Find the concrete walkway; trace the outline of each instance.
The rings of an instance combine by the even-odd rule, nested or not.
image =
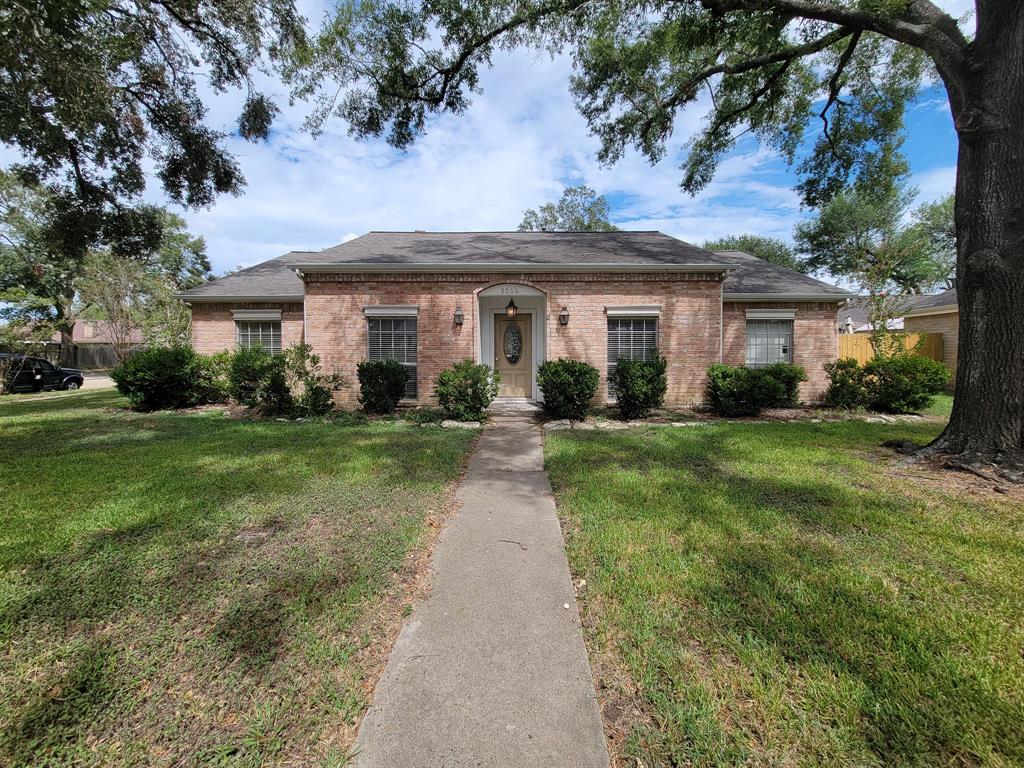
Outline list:
[[[482,434],[458,495],[461,507],[442,532],[432,559],[432,593],[408,620],[395,645],[356,740],[353,764],[359,768],[526,768],[608,768],[608,756],[560,530],[543,461],[540,431],[528,418],[500,418]]]

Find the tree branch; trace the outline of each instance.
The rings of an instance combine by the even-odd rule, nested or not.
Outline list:
[[[846,48],[840,58],[835,71],[829,81],[829,94],[825,105],[819,115],[824,125],[824,133],[834,154],[837,151],[829,130],[828,112],[832,105],[837,103],[841,85],[840,79],[842,74],[852,57],[863,33],[858,29],[851,37]]]

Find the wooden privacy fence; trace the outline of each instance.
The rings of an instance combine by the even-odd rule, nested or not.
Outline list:
[[[839,334],[839,358],[853,358],[862,364],[867,362],[875,357],[869,334]],[[918,333],[906,333],[904,337],[904,343],[907,350],[913,350],[920,340],[921,342],[916,354],[939,361],[943,361],[943,337],[941,333],[922,334]]]

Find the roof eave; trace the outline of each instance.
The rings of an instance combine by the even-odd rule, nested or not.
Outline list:
[[[954,313],[959,311],[959,304],[949,304],[936,307],[931,307],[918,310],[912,310],[904,313],[902,317],[917,317],[937,315]]]
[[[175,294],[175,298],[188,303],[196,303],[255,302],[276,302],[299,303],[304,302],[304,294],[255,295],[247,295],[243,296],[222,294],[216,295],[211,294],[195,295],[184,293]]]
[[[559,273],[584,272],[701,272],[728,274],[736,270],[735,266],[722,264],[650,264],[592,263],[582,264],[521,262],[487,263],[442,262],[436,263],[381,263],[319,263],[296,264],[292,267],[300,274],[399,272],[420,273],[460,272],[481,273],[536,272]]]
[[[757,302],[780,301],[848,301],[856,296],[850,293],[737,293],[725,291],[723,295],[723,301],[746,301]]]

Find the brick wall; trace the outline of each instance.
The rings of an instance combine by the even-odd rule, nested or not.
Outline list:
[[[824,363],[837,359],[838,351],[837,304],[805,302],[779,303],[757,302],[728,302],[723,303],[723,362],[732,365],[744,365],[746,358],[746,310],[751,309],[796,309],[793,333],[793,363],[803,366],[810,380],[801,385],[800,396],[806,402],[821,402],[828,385],[828,379],[823,367]]]
[[[236,345],[236,330],[232,311],[243,309],[266,309],[281,310],[282,336],[282,347],[286,348],[303,342],[303,305],[299,303],[205,303],[197,302],[191,305],[192,315],[192,332],[193,346],[196,351],[205,354],[234,349]]]
[[[720,283],[717,275],[682,273],[651,275],[581,273],[577,274],[528,274],[374,275],[328,274],[306,276],[306,340],[322,358],[325,369],[342,373],[353,385],[338,395],[339,403],[350,405],[356,403],[355,364],[366,357],[366,325],[362,308],[377,304],[418,304],[418,390],[420,403],[430,402],[436,374],[457,360],[476,357],[479,322],[476,294],[485,287],[502,282],[530,284],[547,294],[547,359],[565,356],[585,360],[598,367],[602,377],[597,400],[606,398],[607,328],[606,305],[660,305],[659,344],[669,362],[667,403],[688,404],[703,400],[706,366],[719,359],[721,331],[720,318]],[[455,307],[462,306],[466,320],[462,326],[453,325]],[[558,312],[565,305],[571,318],[567,326],[558,325]]]
[[[915,317],[904,317],[904,331],[911,332],[933,334],[941,334],[943,343],[943,361],[953,374],[950,380],[949,388],[954,389],[958,350],[958,337],[959,319],[958,310],[947,313]]]
[[[306,275],[305,329],[302,303],[193,303],[193,345],[198,352],[211,353],[235,347],[234,309],[281,309],[283,347],[306,341],[321,358],[325,370],[342,373],[351,384],[335,396],[340,405],[355,405],[358,392],[355,365],[368,356],[364,306],[418,304],[418,402],[430,404],[435,377],[455,361],[476,357],[479,326],[477,294],[485,287],[502,282],[527,284],[547,293],[547,359],[566,357],[585,360],[599,369],[601,376],[596,402],[607,401],[607,306],[659,305],[658,344],[668,362],[667,404],[680,406],[704,402],[707,366],[720,360],[736,366],[745,362],[745,311],[749,308],[796,308],[793,360],[806,368],[810,381],[802,386],[801,395],[807,401],[819,401],[828,383],[821,365],[837,355],[836,303],[721,303],[721,284],[716,276],[699,273],[647,274],[495,274],[484,275],[332,274]],[[561,327],[557,316],[564,305],[570,314],[570,324]],[[456,307],[461,307],[466,321],[459,327],[452,322]]]

